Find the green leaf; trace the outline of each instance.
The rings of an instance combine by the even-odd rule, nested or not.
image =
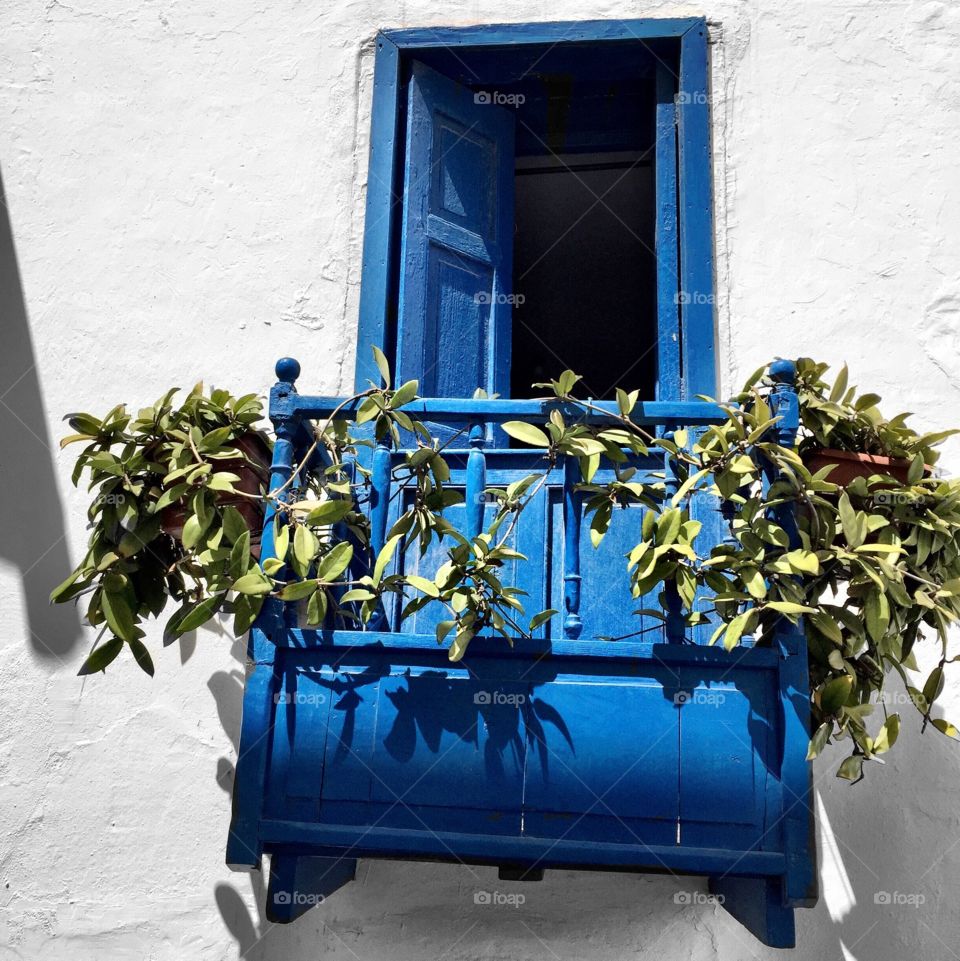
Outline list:
[[[877,589],[872,589],[867,597],[864,611],[867,630],[870,637],[874,642],[879,642],[885,635],[889,626],[890,610],[886,595]]]
[[[900,729],[900,718],[899,714],[892,714],[885,721],[873,743],[873,754],[883,754],[893,746],[898,737]]]
[[[818,728],[810,740],[806,760],[813,760],[821,753],[832,730],[832,722],[823,722]]]
[[[234,482],[241,480],[237,475],[227,472],[222,472],[211,475],[205,486],[209,489],[218,492],[232,493],[235,491]]]
[[[309,528],[302,525],[297,525],[294,533],[293,546],[293,555],[301,574],[306,573],[316,554],[319,546],[318,539]]]
[[[944,673],[941,667],[936,667],[929,675],[924,685],[922,693],[925,700],[928,705],[932,705],[942,692],[944,685]]]
[[[274,552],[277,558],[283,561],[286,559],[289,548],[290,530],[289,525],[282,525],[276,524],[279,528],[276,532],[274,542]]]
[[[436,627],[436,636],[438,644],[442,644],[449,633],[456,625],[456,620],[446,620],[438,623]]]
[[[112,637],[107,641],[96,648],[86,659],[78,672],[78,676],[89,675],[105,669],[116,657],[124,646],[124,641],[117,637]]]
[[[547,609],[535,615],[531,620],[529,626],[528,631],[531,635],[535,630],[548,621],[559,612],[555,609]]]
[[[309,580],[298,581],[287,584],[279,593],[278,596],[282,601],[297,601],[309,596],[316,591],[319,583],[318,579],[307,579]]]
[[[669,545],[674,543],[680,531],[682,523],[682,512],[676,508],[670,508],[661,514],[657,521],[656,528],[656,544],[661,545]]]
[[[391,409],[397,409],[402,407],[415,398],[418,390],[419,384],[417,380],[410,380],[397,389],[391,398],[390,403]]]
[[[264,595],[269,593],[273,588],[272,582],[258,569],[256,569],[235,580],[232,586],[232,590],[242,594],[257,595]]]
[[[923,476],[925,468],[925,463],[923,453],[917,453],[914,457],[909,468],[907,478],[909,484],[916,484]]]
[[[841,400],[847,390],[848,378],[848,369],[845,363],[837,377],[829,396],[830,402],[837,403]]]
[[[191,514],[185,523],[183,529],[182,540],[184,547],[189,550],[195,548],[200,542],[206,531],[209,527],[213,517],[213,512],[209,512],[202,520],[197,514]]]
[[[68,435],[62,438],[59,443],[60,449],[61,449],[75,442],[96,440],[96,435],[84,434],[81,433]]]
[[[754,598],[759,600],[766,597],[767,591],[765,580],[758,568],[754,567],[745,567],[738,573],[741,581],[747,589],[748,593]],[[769,606],[776,610],[780,610],[777,604],[783,602],[772,602]]]
[[[834,619],[821,610],[810,614],[809,619],[817,629],[829,639],[839,645],[843,643],[843,637],[841,629]]]
[[[245,634],[250,628],[258,615],[263,603],[263,596],[240,595],[235,598],[233,603],[234,613],[234,636],[239,637]]]
[[[845,490],[840,496],[838,503],[839,515],[843,532],[848,544],[853,549],[862,543],[857,513],[853,507]]]
[[[62,603],[72,598],[79,591],[83,589],[84,584],[76,585],[77,580],[80,578],[83,572],[83,568],[81,567],[72,572],[70,576],[59,585],[51,591],[49,598],[51,603]]]
[[[215,451],[224,445],[229,438],[233,428],[229,426],[224,426],[213,430],[203,436],[197,444],[198,451],[207,453]]]
[[[190,609],[178,622],[175,631],[176,637],[198,628],[209,621],[219,609],[225,595],[221,594],[206,598],[195,604]]]
[[[790,614],[813,614],[817,613],[817,609],[808,606],[793,602],[781,601],[771,601],[766,606],[781,613]]]
[[[316,591],[309,597],[307,608],[307,617],[308,625],[312,626],[316,626],[322,623],[326,615],[327,609],[327,595],[325,591]]]
[[[730,621],[725,630],[723,643],[725,650],[730,651],[737,646],[743,634],[747,631],[748,627],[757,615],[756,609],[750,609],[739,614]]]
[[[222,511],[221,521],[224,534],[230,544],[234,544],[242,534],[248,532],[248,528],[246,523],[239,511],[233,505],[229,505]]]
[[[960,739],[960,733],[954,725],[942,718],[931,718],[931,722],[936,729],[945,735],[954,739]]]
[[[318,526],[324,526],[333,524],[341,520],[352,509],[352,501],[344,499],[332,499],[322,503],[311,511],[306,518],[305,523]]]
[[[250,565],[251,556],[250,553],[250,531],[244,530],[234,543],[231,551],[229,564],[231,577],[235,579],[240,577],[247,572]]]
[[[373,592],[367,589],[360,588],[356,588],[348,591],[343,594],[339,601],[342,604],[358,601],[366,601],[375,599],[378,596]]]
[[[509,436],[535,447],[549,448],[551,443],[549,438],[544,431],[534,425],[519,421],[511,421],[503,423],[502,428]]]
[[[391,560],[396,549],[402,538],[402,535],[398,534],[389,539],[379,553],[376,560],[373,575],[374,582],[378,584],[381,581],[384,570]]]
[[[384,387],[389,389],[391,382],[391,374],[388,360],[378,346],[372,346],[372,350],[376,364],[379,370],[384,383]]]
[[[355,424],[360,425],[376,417],[380,414],[381,408],[374,396],[371,396],[364,399],[357,411],[355,418]]]
[[[859,780],[862,776],[862,769],[864,758],[859,755],[852,755],[844,760],[838,769],[836,777],[852,781]]]
[[[128,601],[125,593],[114,592],[104,589],[100,594],[100,602],[106,621],[112,632],[123,640],[129,642],[136,638],[134,613]]]
[[[153,678],[155,670],[153,662],[149,651],[140,639],[136,638],[128,642],[132,652],[138,664],[144,672]]]
[[[701,469],[690,475],[680,486],[677,491],[670,501],[675,508],[693,487],[704,477],[709,473],[709,469]]]
[[[439,591],[437,586],[433,581],[418,575],[409,574],[405,576],[405,580],[416,589],[433,598],[439,597]]]
[[[168,488],[162,492],[155,505],[155,510],[159,511],[172,504],[179,502],[190,489],[190,485],[185,483],[181,483]]]
[[[460,661],[463,657],[471,640],[475,635],[475,631],[468,629],[458,633],[455,638],[450,648],[449,655],[449,660],[452,662]]]
[[[820,706],[825,714],[836,714],[846,701],[850,694],[853,684],[853,679],[847,675],[834,678],[828,682],[820,692]]]
[[[346,570],[352,559],[354,550],[352,544],[342,542],[335,545],[320,561],[317,568],[317,576],[319,580],[330,583],[335,580]]]
[[[783,559],[790,567],[793,572],[800,574],[805,573],[814,575],[819,574],[820,570],[819,560],[816,554],[811,551],[800,549],[789,552],[783,555]]]

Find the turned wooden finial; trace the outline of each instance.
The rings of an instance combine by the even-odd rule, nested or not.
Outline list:
[[[279,381],[292,385],[300,375],[301,371],[301,367],[298,361],[291,357],[285,357],[278,360],[275,366],[275,371]]]

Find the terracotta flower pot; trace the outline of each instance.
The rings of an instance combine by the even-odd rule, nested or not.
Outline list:
[[[235,473],[240,479],[233,485],[236,490],[248,494],[260,494],[262,486],[269,482],[272,453],[266,437],[254,430],[234,440],[233,446],[243,452],[249,460],[241,458],[230,458],[217,461],[221,471]],[[251,532],[251,551],[255,557],[259,557],[264,509],[263,502],[225,492],[216,494],[216,501],[222,506],[233,506],[238,510]],[[182,501],[165,507],[161,513],[161,529],[177,541],[182,538],[183,528],[188,516],[187,508]]]
[[[830,464],[834,468],[827,477],[828,481],[845,487],[860,476],[866,478],[874,474],[887,474],[902,484],[908,483],[908,474],[911,464],[911,460],[826,448],[809,451],[803,458],[804,464],[813,474]]]

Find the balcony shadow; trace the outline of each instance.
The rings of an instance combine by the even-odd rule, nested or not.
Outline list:
[[[4,494],[0,502],[0,549],[4,558],[18,568],[21,577],[31,647],[39,657],[47,659],[63,659],[81,639],[81,623],[74,605],[49,605],[49,592],[66,577],[71,568],[67,547],[63,510],[56,482],[55,457],[46,426],[45,412],[2,176],[0,172],[0,316],[3,320],[4,342],[0,357],[0,447],[5,453],[2,480]]]

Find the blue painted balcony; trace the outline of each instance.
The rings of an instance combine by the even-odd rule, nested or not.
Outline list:
[[[658,605],[632,599],[623,555],[638,539],[643,507],[628,508],[595,551],[583,520],[574,459],[555,469],[515,529],[515,549],[530,558],[508,574],[528,592],[527,612],[553,607],[562,611],[529,639],[475,638],[464,660],[453,664],[433,633],[439,614],[426,607],[399,625],[399,607],[387,609],[369,630],[302,627],[294,604],[269,603],[251,632],[241,738],[227,861],[235,868],[255,868],[270,854],[269,917],[288,922],[353,878],[357,857],[424,859],[498,865],[504,877],[531,879],[554,867],[702,875],[726,908],[767,945],[794,945],[794,908],[816,901],[809,765],[806,761],[809,694],[803,630],[784,620],[772,647],[744,645],[729,652],[707,646],[710,630],[634,615],[634,609]],[[464,503],[448,509],[448,520],[473,537],[485,524],[487,487],[501,488],[544,465],[542,452],[499,446],[496,424],[519,419],[542,424],[559,401],[419,399],[404,409],[425,422],[463,429],[463,449],[447,451],[452,485],[465,491]],[[300,365],[282,360],[270,404],[276,435],[272,487],[282,487],[310,445],[309,423],[329,416],[343,399],[299,395],[294,384]],[[381,444],[372,454],[368,510],[375,551],[406,506],[406,491],[391,487],[391,468],[403,453]],[[707,426],[726,417],[713,403],[641,403],[633,419],[660,429]],[[729,537],[726,520],[706,493],[696,497],[691,509],[713,538]],[[444,558],[439,546],[420,558],[416,548],[398,560],[405,573],[433,574]],[[785,364],[779,397],[795,415],[780,425],[780,443],[792,443],[797,402]],[[664,460],[652,455],[634,462],[639,472],[664,479]]]

